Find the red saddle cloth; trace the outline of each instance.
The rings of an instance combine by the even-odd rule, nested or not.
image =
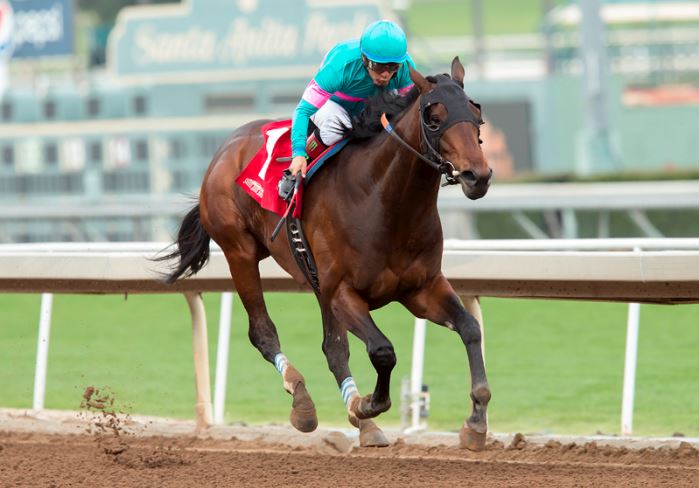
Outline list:
[[[279,197],[277,186],[283,172],[290,165],[291,147],[291,120],[269,122],[261,128],[264,138],[264,143],[258,152],[245,167],[235,181],[241,187],[264,208],[282,216],[286,209],[288,203]],[[301,216],[302,184],[297,191],[296,204],[292,214],[295,219]],[[285,158],[284,161],[277,161],[277,158]]]

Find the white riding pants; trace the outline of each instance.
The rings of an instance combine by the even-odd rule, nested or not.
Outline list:
[[[311,116],[311,119],[318,129],[321,140],[327,146],[334,144],[343,138],[343,128],[351,128],[351,120],[347,111],[341,106],[331,100],[327,100],[315,114]]]

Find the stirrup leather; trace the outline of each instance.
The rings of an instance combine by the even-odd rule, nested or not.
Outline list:
[[[304,234],[300,219],[289,217],[286,221],[287,233],[289,244],[296,262],[311,287],[316,295],[320,296],[320,291],[317,268],[314,258]]]

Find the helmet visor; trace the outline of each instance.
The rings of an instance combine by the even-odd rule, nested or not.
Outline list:
[[[369,69],[377,73],[382,74],[387,72],[394,73],[398,71],[400,67],[401,63],[396,63],[392,62],[386,63],[381,63],[375,62],[369,59],[365,56],[363,56],[365,66]]]

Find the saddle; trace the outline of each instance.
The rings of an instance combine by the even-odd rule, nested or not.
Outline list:
[[[265,143],[240,173],[235,182],[264,208],[273,212],[281,217],[271,236],[272,241],[281,229],[282,224],[286,221],[287,235],[291,250],[297,264],[316,294],[320,293],[315,262],[305,237],[301,223],[303,187],[309,184],[311,178],[329,158],[337,153],[349,141],[345,139],[329,147],[324,146],[313,132],[307,143],[307,153],[311,157],[305,178],[301,181],[300,175],[295,179],[287,169],[291,159],[291,119],[266,123],[262,128]]]
[[[258,152],[243,169],[235,181],[247,193],[264,208],[273,212],[280,216],[285,214],[287,207],[287,199],[294,183],[287,177],[282,184],[284,197],[280,196],[280,182],[291,161],[291,120],[282,120],[268,123],[261,128],[264,138],[264,143]],[[309,155],[316,157],[310,161],[304,183],[298,191],[297,200],[292,216],[300,219],[302,210],[302,200],[303,186],[307,186],[313,176],[324,164],[331,157],[347,144],[348,140],[346,139],[328,147],[316,143],[316,148],[310,148]],[[312,144],[314,135],[312,134],[308,141]]]

